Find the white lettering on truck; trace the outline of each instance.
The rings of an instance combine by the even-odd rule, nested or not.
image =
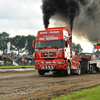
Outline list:
[[[39,38],[39,40],[44,40],[44,38]]]
[[[57,37],[51,37],[49,38],[49,37],[45,39],[47,40],[54,40],[59,38]]]
[[[40,32],[40,34],[47,34],[47,32]]]
[[[59,33],[59,31],[50,31],[50,33]]]

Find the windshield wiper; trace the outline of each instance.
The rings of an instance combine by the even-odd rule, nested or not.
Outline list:
[[[42,47],[45,48],[51,48],[51,46],[45,46],[47,47]]]
[[[42,48],[46,48],[48,47],[44,47]]]
[[[38,49],[49,48],[49,46],[45,47],[38,47]]]
[[[54,48],[59,48],[56,46],[51,46]]]
[[[59,48],[56,46],[48,46],[44,47],[38,47],[39,49],[48,48]]]
[[[44,47],[39,47],[37,48],[42,49]]]

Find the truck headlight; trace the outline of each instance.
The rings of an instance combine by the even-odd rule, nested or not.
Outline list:
[[[95,59],[96,57],[96,55],[92,55],[92,59]]]
[[[41,64],[38,62],[36,62],[36,64]]]

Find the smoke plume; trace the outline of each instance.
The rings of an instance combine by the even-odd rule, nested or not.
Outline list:
[[[52,18],[54,22],[55,22],[57,26],[61,26],[66,25],[70,27],[71,31],[73,30],[74,35],[83,37],[87,38],[87,39],[93,43],[96,42],[100,42],[100,0],[42,0],[42,4],[43,20],[45,28],[47,28],[49,25],[51,17]]]

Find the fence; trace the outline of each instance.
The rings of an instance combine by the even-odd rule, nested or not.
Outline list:
[[[15,62],[19,65],[34,65],[34,60],[27,60],[23,61],[17,61]]]
[[[13,61],[11,60],[4,60],[4,65],[9,66],[9,65],[13,65]]]
[[[34,65],[34,61],[36,60],[25,60],[23,61],[17,61],[15,62],[19,65]],[[4,60],[4,64],[2,65],[6,66],[15,65],[14,63],[16,63],[11,60]]]

